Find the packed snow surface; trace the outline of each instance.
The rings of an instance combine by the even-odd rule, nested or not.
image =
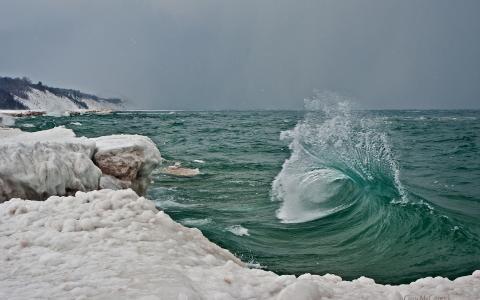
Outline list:
[[[0,110],[0,127],[5,126],[13,126],[15,123],[15,118],[7,114],[3,114]]]
[[[343,281],[340,277],[328,274],[323,276],[306,274],[299,277],[289,275],[281,276],[259,269],[249,269],[231,253],[208,241],[199,230],[183,227],[163,212],[156,209],[153,202],[138,196],[131,190],[102,190],[89,192],[77,192],[75,196],[63,197],[53,196],[43,202],[13,199],[0,205],[0,270],[0,299],[222,299],[424,299],[477,299],[480,294],[480,270],[472,275],[458,278],[452,281],[441,277],[420,279],[408,285],[393,286],[376,284],[372,279],[363,277],[352,281]]]

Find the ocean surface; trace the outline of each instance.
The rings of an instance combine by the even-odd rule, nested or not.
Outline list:
[[[469,274],[480,267],[480,111],[369,111],[353,110],[344,103],[328,103],[307,99],[304,111],[234,111],[176,112],[160,111],[120,112],[107,115],[82,115],[67,117],[38,117],[17,119],[16,126],[26,131],[35,131],[61,126],[73,129],[77,135],[91,137],[120,133],[146,135],[154,141],[165,159],[164,167],[179,162],[184,167],[200,169],[201,174],[190,178],[173,177],[156,170],[147,196],[175,220],[187,226],[199,228],[209,239],[234,253],[247,263],[282,274],[317,274],[334,273],[347,280],[367,276],[381,283],[406,283],[422,277],[439,275],[451,278]]]

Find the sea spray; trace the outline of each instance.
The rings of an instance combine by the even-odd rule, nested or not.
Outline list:
[[[291,140],[289,147],[292,153],[283,165],[282,170],[275,179],[272,185],[272,198],[282,202],[277,214],[278,218],[287,223],[296,223],[314,220],[348,208],[369,193],[378,193],[394,202],[406,202],[407,198],[400,180],[400,173],[385,134],[378,130],[378,126],[374,120],[360,118],[352,111],[350,102],[345,98],[331,92],[323,92],[305,100],[306,116],[291,130],[282,132],[281,139]]]

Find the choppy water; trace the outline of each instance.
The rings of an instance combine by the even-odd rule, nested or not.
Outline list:
[[[67,117],[38,117],[17,120],[16,126],[28,131],[32,131],[64,125],[79,134],[91,137],[119,133],[141,134],[151,137],[169,163],[181,162],[183,166],[199,168],[202,174],[192,178],[177,178],[156,172],[148,196],[175,219],[185,225],[199,228],[208,238],[235,253],[244,260],[282,274],[335,273],[349,280],[364,275],[383,283],[405,283],[421,277],[441,275],[454,278],[480,268],[480,111],[353,111],[341,104],[319,102],[315,99],[307,103],[308,111],[182,112],[126,112],[107,115],[87,115]]]

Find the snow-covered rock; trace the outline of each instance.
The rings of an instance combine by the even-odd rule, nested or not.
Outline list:
[[[376,284],[373,280],[364,277],[351,281],[343,281],[340,277],[328,274],[321,276],[307,274],[297,277],[290,275],[279,276],[274,273],[256,269],[248,269],[236,256],[207,240],[199,230],[183,227],[163,212],[157,210],[152,202],[128,190],[115,191],[102,190],[85,193],[77,192],[74,197],[60,197],[54,196],[43,202],[13,199],[0,205],[0,299],[228,299],[422,299],[477,299],[480,294],[480,270],[472,275],[458,278],[452,281],[441,277],[420,279],[408,285],[393,286]]]
[[[118,190],[130,188],[132,185],[131,181],[127,181],[121,180],[113,176],[109,175],[102,175],[100,179],[99,186],[100,189],[107,189]]]
[[[53,195],[71,195],[77,191],[89,191],[101,188],[122,189],[131,187],[140,194],[144,193],[149,182],[148,176],[161,161],[161,156],[155,145],[149,138],[136,135],[123,135],[102,137],[93,139],[82,137],[76,137],[73,131],[69,129],[59,127],[48,130],[35,132],[23,132],[17,129],[0,129],[0,202],[16,197],[41,200]]]
[[[112,135],[92,139],[96,144],[96,150],[93,158],[96,165],[101,169],[104,174],[113,176],[122,182],[115,181],[115,185],[119,185],[124,187],[131,187],[136,191],[142,194],[144,193],[149,182],[149,175],[162,159],[159,151],[155,144],[147,137],[138,135]]]

